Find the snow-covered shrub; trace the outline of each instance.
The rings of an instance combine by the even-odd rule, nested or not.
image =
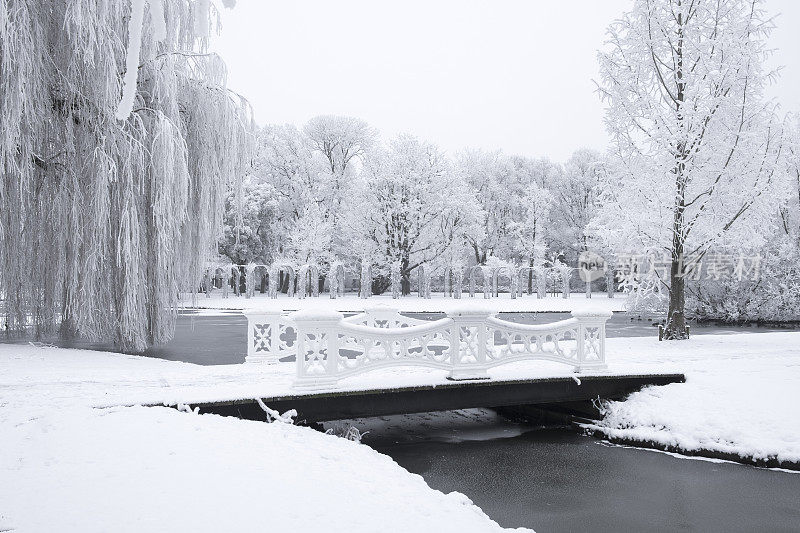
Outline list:
[[[362,433],[357,427],[351,424],[337,422],[327,429],[324,433],[357,442],[360,442],[363,437],[367,432]]]
[[[268,264],[272,262],[277,240],[276,227],[275,223],[277,207],[274,187],[270,184],[258,181],[248,177],[240,190],[233,190],[226,200],[224,224],[224,235],[218,246],[220,254],[228,257],[233,264],[245,264],[249,263]]]
[[[662,287],[662,282],[654,276],[646,276],[635,284],[629,284],[624,287],[624,291],[626,295],[626,309],[629,315],[650,317],[657,316],[664,316],[668,307],[668,291]]]
[[[719,280],[711,280],[705,279],[692,282],[688,287],[687,302],[687,314],[693,318],[719,320],[732,322],[743,321],[789,321],[800,320],[800,246],[787,238],[771,246],[763,248],[760,253],[761,259],[759,275],[754,279],[744,278],[740,280],[735,277],[727,276]]]

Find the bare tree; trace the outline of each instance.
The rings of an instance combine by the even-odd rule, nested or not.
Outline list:
[[[377,132],[364,121],[354,117],[331,115],[322,115],[310,119],[303,128],[313,148],[321,153],[325,158],[333,175],[343,177],[353,168],[353,164],[360,158],[377,142]]]

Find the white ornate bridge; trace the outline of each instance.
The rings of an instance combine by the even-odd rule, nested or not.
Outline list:
[[[329,390],[345,378],[383,368],[398,366],[415,366],[449,370],[448,377],[453,380],[480,379],[487,378],[489,368],[522,360],[542,360],[558,362],[572,366],[575,372],[605,369],[605,323],[612,313],[608,311],[584,311],[572,313],[572,318],[544,325],[524,325],[500,319],[488,311],[466,310],[448,313],[446,318],[430,321],[403,316],[395,309],[379,306],[346,318],[341,313],[325,311],[302,311],[291,314],[253,310],[244,312],[248,320],[248,362],[275,363],[284,358],[294,356],[296,367],[295,388],[306,390]]]

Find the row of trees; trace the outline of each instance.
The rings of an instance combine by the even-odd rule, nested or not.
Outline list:
[[[513,261],[533,266],[549,261],[574,263],[578,253],[591,248],[612,259],[615,254],[653,254],[667,257],[667,266],[646,282],[666,296],[668,338],[684,338],[686,314],[732,319],[799,316],[800,290],[793,261],[800,258],[798,130],[796,120],[781,117],[776,104],[763,96],[766,85],[776,76],[764,68],[772,22],[764,13],[762,0],[703,2],[692,0],[636,0],[632,9],[610,27],[608,44],[599,56],[601,75],[597,89],[607,105],[607,125],[613,141],[607,154],[581,149],[562,165],[548,161],[470,150],[448,156],[434,145],[406,135],[382,144],[375,131],[357,118],[318,116],[299,130],[291,126],[269,126],[261,132],[258,165],[250,177],[244,196],[230,200],[226,240],[221,249],[235,262],[269,262],[281,256],[294,263],[328,263],[336,259],[376,262],[384,276],[390,268],[400,268],[407,293],[409,276],[419,264]],[[690,280],[685,265],[722,253],[763,257],[762,277],[754,280]],[[244,206],[244,221],[236,219],[235,206]]]
[[[321,115],[310,120],[301,130],[291,126],[266,126],[260,133],[257,161],[241,192],[230,195],[225,235],[220,251],[236,263],[269,263],[282,259],[294,264],[314,263],[325,266],[335,261],[369,262],[375,266],[376,280],[373,289],[380,293],[388,288],[390,269],[399,268],[404,293],[409,293],[412,274],[420,264],[460,267],[496,261],[513,261],[535,267],[552,260],[574,261],[578,253],[590,246],[584,230],[593,213],[595,188],[606,169],[603,154],[587,149],[578,150],[563,166],[547,160],[510,156],[497,152],[467,150],[450,156],[433,144],[405,134],[382,144],[376,131],[357,118]]]

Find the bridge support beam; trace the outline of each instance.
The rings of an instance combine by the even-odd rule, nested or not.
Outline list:
[[[263,402],[271,408],[283,412],[296,408],[299,421],[314,422],[413,413],[484,407],[488,408],[522,406],[536,406],[544,408],[567,402],[588,402],[595,398],[612,399],[621,398],[648,385],[661,385],[685,381],[683,374],[655,374],[649,375],[582,376],[579,384],[571,377],[530,379],[509,381],[465,381],[431,385],[369,390],[343,391],[324,393],[300,393],[287,396],[262,398]],[[259,420],[265,420],[264,412],[255,400],[233,400],[192,405],[199,407],[201,413],[210,413]]]

